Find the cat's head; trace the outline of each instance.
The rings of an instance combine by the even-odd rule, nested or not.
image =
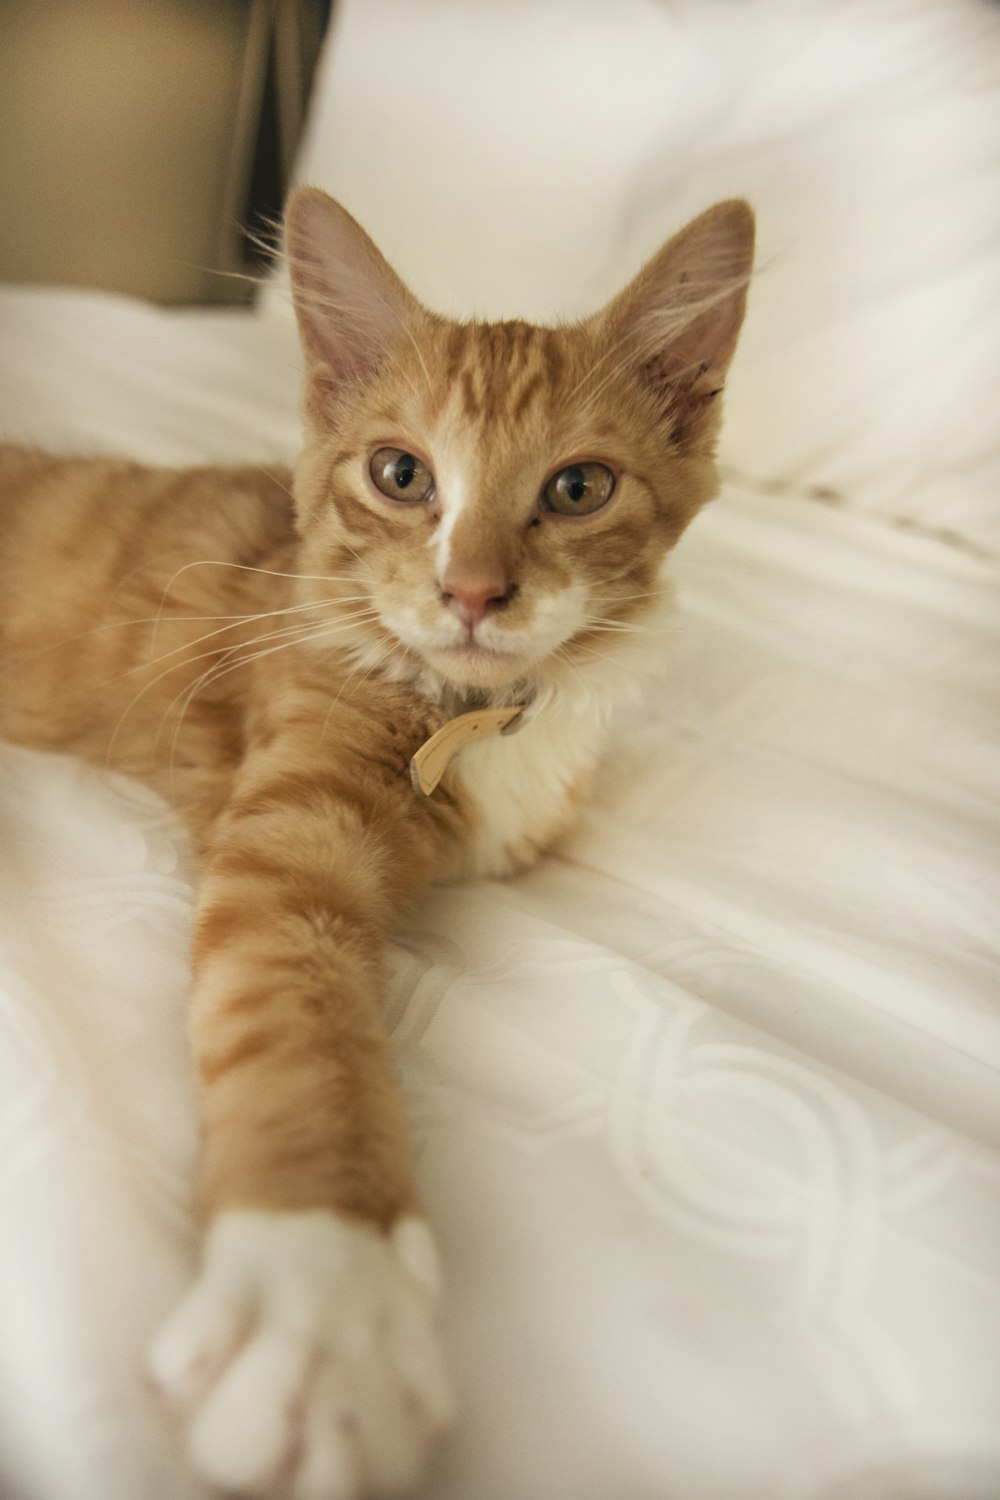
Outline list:
[[[546,663],[580,661],[656,601],[662,558],[717,486],[713,455],[719,422],[719,395],[742,322],[753,249],[753,214],[741,200],[717,204],[665,245],[609,305],[585,321],[559,327],[446,320],[422,307],[348,213],[318,189],[295,192],[286,215],[286,238],[296,310],[306,359],[306,444],[295,482],[306,572],[335,577],[360,612],[351,632],[374,662],[412,663],[462,692],[495,693],[543,674]]]

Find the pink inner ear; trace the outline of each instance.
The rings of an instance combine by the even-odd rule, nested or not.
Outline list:
[[[292,196],[286,218],[286,241],[294,301],[304,349],[310,366],[322,366],[337,379],[352,380],[369,374],[401,337],[418,304],[356,221],[334,200],[315,189],[301,189]]]
[[[674,237],[644,268],[608,309],[614,325],[633,341],[638,368],[671,411],[693,400],[695,408],[685,413],[689,419],[705,409],[707,398],[719,391],[734,352],[744,315],[747,287],[753,260],[753,217],[747,205],[736,201],[714,206]]]
[[[743,319],[745,304],[745,286],[741,284],[728,292],[715,294],[716,300],[699,313],[696,306],[686,309],[687,317],[677,333],[667,335],[666,341],[649,362],[651,367],[658,369],[662,378],[707,394],[722,386],[735,349]]]

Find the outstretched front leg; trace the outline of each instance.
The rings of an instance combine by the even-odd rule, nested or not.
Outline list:
[[[207,853],[200,887],[191,1032],[203,1093],[204,1154],[201,1191],[207,1226],[200,1279],[153,1344],[150,1373],[184,1421],[190,1455],[201,1475],[228,1493],[311,1500],[399,1493],[415,1480],[434,1435],[449,1421],[450,1399],[436,1325],[439,1292],[435,1248],[417,1209],[401,1105],[393,1079],[379,1003],[381,949],[393,918],[433,864],[435,831],[410,791],[399,746],[371,743],[370,726],[345,725],[316,764],[316,723],[308,735],[292,729],[249,757]]]

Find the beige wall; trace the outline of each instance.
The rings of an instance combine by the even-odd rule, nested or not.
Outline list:
[[[250,0],[2,0],[0,20],[0,279],[97,286],[169,302],[225,299],[243,292],[240,282],[206,274],[209,267],[240,268],[237,222],[243,210],[263,74],[269,5]]]

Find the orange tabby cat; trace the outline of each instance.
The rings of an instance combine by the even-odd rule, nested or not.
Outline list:
[[[225,1492],[319,1500],[398,1492],[412,1483],[452,1408],[436,1325],[439,1290],[433,1242],[417,1205],[404,1125],[380,1013],[380,952],[399,910],[431,879],[504,874],[531,861],[565,826],[585,789],[640,639],[667,606],[663,557],[714,490],[718,396],[740,327],[752,254],[753,218],[743,202],[720,203],[673,239],[605,310],[572,327],[448,322],[421,307],[346,211],[309,188],[291,199],[286,239],[307,370],[304,450],[293,479],[249,468],[161,471],[118,460],[56,458],[15,446],[0,447],[0,734],[26,745],[73,750],[153,781],[186,817],[201,858],[190,1033],[203,1095],[205,1255],[197,1284],[153,1345],[150,1374],[179,1417],[197,1470]]]

